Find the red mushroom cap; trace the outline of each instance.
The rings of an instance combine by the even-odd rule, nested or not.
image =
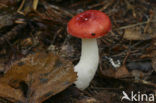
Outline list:
[[[96,10],[89,10],[84,12],[83,12],[75,16],[68,22],[67,29],[68,33],[72,35],[73,36],[80,38],[97,38],[103,36],[108,32],[110,31],[111,27],[111,22],[108,16],[104,13],[100,11]]]

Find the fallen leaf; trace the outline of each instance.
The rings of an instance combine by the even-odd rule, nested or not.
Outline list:
[[[115,78],[120,78],[129,77],[130,75],[130,73],[127,69],[125,65],[121,65],[123,66],[119,67],[115,73]]]
[[[125,29],[125,32],[123,38],[129,40],[145,40],[152,39],[156,38],[156,31],[155,27],[156,29],[156,25],[155,21],[151,22],[147,22],[149,23],[145,25],[151,24],[149,26],[144,28],[146,32],[142,32],[141,27],[142,26],[137,26],[130,28]],[[152,20],[156,20],[156,10],[153,10],[153,15]]]
[[[151,30],[151,33],[142,33],[140,29],[142,28],[136,27],[136,28],[128,28],[128,29],[125,29],[125,32],[123,38],[128,40],[148,40],[148,39],[156,38],[156,31],[153,31]],[[153,30],[154,30],[154,27]],[[152,29],[150,28],[150,29]]]
[[[39,103],[54,95],[59,92],[60,92],[69,86],[76,80],[77,76],[75,72],[74,71],[72,63],[66,60],[64,60],[60,58],[52,53],[40,52],[36,52],[38,53],[30,54],[24,58],[11,65],[10,69],[6,72],[3,77],[0,78],[0,97],[7,99],[13,102],[32,103]]]

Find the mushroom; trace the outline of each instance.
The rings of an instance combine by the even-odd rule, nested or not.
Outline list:
[[[74,68],[74,71],[77,72],[78,77],[76,82],[75,80],[75,83],[76,87],[82,90],[83,90],[88,87],[90,83],[93,78],[98,67],[99,61],[99,54],[97,42],[96,38],[102,37],[103,36],[108,32],[110,31],[111,27],[111,22],[108,16],[104,13],[100,11],[96,10],[89,10],[84,12],[83,12],[75,16],[68,22],[67,29],[68,33],[75,37],[83,39],[82,40],[82,44],[81,55],[80,59],[78,63]]]

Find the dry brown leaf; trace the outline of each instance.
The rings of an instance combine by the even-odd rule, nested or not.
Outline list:
[[[131,72],[129,72],[125,65],[122,65],[122,66],[116,69],[116,70],[112,68],[102,70],[101,72],[103,76],[105,76],[115,78],[119,78],[130,77],[131,76]]]
[[[0,78],[0,97],[7,99],[13,102],[20,102],[18,101],[25,103],[39,103],[54,95],[59,92],[60,92],[70,85],[76,80],[77,76],[73,69],[73,66],[71,62],[62,59],[52,53],[40,52],[38,52],[34,54],[31,54],[17,62],[12,65],[11,65],[10,69],[4,76]]]
[[[144,31],[147,31],[144,33],[142,32],[141,27],[141,26],[134,27],[125,29],[125,32],[123,38],[124,38],[128,40],[146,40],[156,38],[156,22],[155,24],[156,16],[156,10],[153,10],[153,16],[151,20],[155,20],[152,22],[147,22],[146,26],[144,27]]]
[[[125,65],[124,65],[119,68],[118,69],[115,73],[115,78],[120,78],[129,77],[130,75],[130,73],[127,69]]]
[[[125,33],[123,37],[124,39],[131,40],[146,40],[154,38],[156,38],[156,29],[155,31],[153,27],[152,31],[151,28],[149,29],[151,33],[142,33],[139,27],[135,28],[131,28],[125,29]]]

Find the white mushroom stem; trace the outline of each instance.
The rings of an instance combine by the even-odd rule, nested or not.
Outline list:
[[[78,77],[76,82],[75,83],[76,87],[82,90],[88,87],[95,74],[98,67],[99,61],[99,56],[98,47],[96,39],[82,39],[82,45],[81,54],[80,61],[78,63],[74,68],[75,72],[77,72]]]

